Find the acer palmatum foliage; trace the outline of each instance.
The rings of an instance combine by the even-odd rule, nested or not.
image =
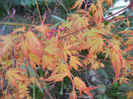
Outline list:
[[[72,92],[70,94],[70,99],[77,99],[76,91],[80,90],[80,95],[82,95],[82,92],[88,95],[93,98],[93,96],[89,91],[100,87],[87,87],[85,83],[78,77],[74,77],[71,71],[76,70],[76,71],[83,70],[88,68],[96,70],[105,66],[97,57],[100,52],[105,54],[105,59],[109,58],[113,68],[115,72],[114,82],[120,80],[120,84],[124,83],[128,84],[129,79],[126,77],[130,74],[132,75],[133,70],[132,66],[132,62],[133,58],[128,52],[132,50],[133,46],[133,31],[130,30],[126,31],[120,31],[114,35],[112,29],[116,23],[122,20],[126,20],[125,26],[129,27],[129,20],[123,16],[119,16],[110,21],[107,25],[103,23],[107,20],[104,20],[104,13],[103,15],[104,10],[103,3],[106,2],[108,3],[108,6],[113,5],[112,0],[100,0],[95,4],[91,4],[90,8],[89,10],[85,9],[79,9],[84,1],[85,0],[77,0],[71,9],[77,8],[77,14],[72,14],[67,17],[66,22],[62,22],[57,29],[52,29],[51,25],[43,24],[43,21],[40,26],[34,26],[33,29],[29,28],[28,31],[25,26],[16,29],[11,33],[7,35],[0,36],[0,66],[1,64],[0,71],[1,69],[0,76],[0,82],[2,94],[2,99],[7,99],[11,95],[14,99],[23,98],[30,99],[28,88],[32,82],[33,86],[35,84],[40,88],[42,88],[48,94],[47,88],[45,88],[43,84],[50,83],[55,83],[59,81],[63,82],[63,79],[66,77],[70,78],[73,86]],[[88,55],[83,57],[82,61],[78,56],[82,57],[79,52],[82,50],[88,50]],[[45,74],[42,78],[37,75],[37,68],[44,70]],[[120,37],[119,34],[127,35],[126,40]],[[5,82],[8,81],[8,86],[4,86],[2,82]],[[32,72],[28,69],[30,65],[32,68]],[[8,90],[13,90],[9,95]],[[126,48],[122,49],[123,45]],[[36,30],[38,33],[33,32]],[[126,58],[123,56],[127,56]]]

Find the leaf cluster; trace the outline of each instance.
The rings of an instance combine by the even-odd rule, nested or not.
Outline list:
[[[29,87],[36,85],[40,90],[43,94],[45,91],[44,98],[47,94],[51,99],[53,99],[49,92],[55,85],[51,83],[63,82],[65,77],[69,78],[71,82],[72,88],[70,95],[70,99],[77,99],[78,95],[86,94],[92,98],[94,97],[90,92],[91,90],[102,87],[98,86],[93,87],[87,86],[83,80],[79,77],[72,74],[72,70],[79,71],[90,69],[96,70],[100,68],[104,68],[102,61],[106,61],[107,57],[112,65],[113,70],[114,68],[115,76],[113,82],[119,82],[120,84],[124,83],[128,85],[130,80],[129,76],[133,77],[133,66],[132,68],[133,62],[133,58],[130,53],[133,47],[133,30],[128,30],[120,31],[114,34],[115,30],[112,31],[113,28],[118,29],[113,26],[118,22],[123,21],[125,26],[130,27],[129,21],[127,17],[121,16],[116,17],[112,20],[108,20],[104,18],[104,10],[103,3],[106,2],[108,6],[113,5],[112,0],[98,0],[96,4],[91,4],[90,8],[80,9],[81,6],[84,0],[77,0],[71,9],[77,8],[76,13],[68,16],[65,22],[63,22],[56,28],[52,28],[52,24],[44,24],[46,16],[45,15],[40,25],[26,28],[26,26],[14,29],[12,33],[5,35],[0,36],[0,66],[1,64],[0,71],[0,82],[2,95],[2,99],[8,99],[10,96],[15,99],[20,99],[24,98],[29,99],[33,98],[29,94]],[[106,56],[102,60],[98,58],[99,52]],[[79,53],[83,50],[87,50],[87,55],[82,55]],[[45,71],[43,76],[39,76],[38,73],[39,70]],[[9,81],[7,85],[3,85],[5,81]],[[119,34],[127,36],[122,38]],[[130,90],[128,98],[132,91]],[[103,24],[108,21],[110,23]],[[81,59],[78,57],[84,57]],[[8,92],[10,89],[11,93]]]

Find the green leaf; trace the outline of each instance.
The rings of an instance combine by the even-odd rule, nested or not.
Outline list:
[[[51,16],[57,20],[64,22],[67,22],[65,20],[55,15],[53,15]]]
[[[61,85],[60,95],[63,95],[63,82]]]
[[[97,71],[102,75],[108,78],[108,76],[106,72],[102,69],[98,69]]]

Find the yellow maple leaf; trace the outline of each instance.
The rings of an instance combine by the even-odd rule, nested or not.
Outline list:
[[[53,81],[54,82],[63,81],[64,77],[65,77],[69,74],[67,73],[61,73],[53,75],[52,75],[44,80],[47,81]]]
[[[85,1],[83,0],[77,0],[74,4],[71,9],[73,9],[77,7],[78,7],[79,10],[80,8],[81,7],[83,2]]]
[[[133,99],[133,91],[130,91],[126,93],[127,97],[127,99]]]
[[[113,6],[113,1],[111,0],[106,0],[106,1],[109,7],[110,5]]]
[[[69,63],[70,67],[71,68],[75,68],[73,69],[78,70],[78,65],[82,67],[84,66],[80,63],[80,62],[78,58],[75,56],[71,56],[70,59]]]
[[[25,32],[26,28],[27,27],[23,26],[22,27],[14,29],[13,32],[16,32],[14,33],[19,32]]]
[[[18,87],[16,80],[17,81],[27,81],[27,79],[20,73],[24,73],[24,71],[16,68],[14,69],[15,68],[10,68],[6,73],[6,77],[10,82],[12,84],[17,87]]]
[[[77,99],[77,95],[75,91],[75,90],[71,92],[70,95],[70,99]]]
[[[113,64],[113,68],[116,74],[114,80],[115,81],[117,81],[118,80],[120,75],[120,71],[124,64],[123,61],[124,63],[123,58],[121,55],[120,51],[121,51],[119,47],[115,45],[113,45],[113,48],[111,48],[110,56],[112,64]]]
[[[39,32],[44,34],[45,35],[49,38],[49,33],[54,31],[51,31],[49,26],[51,26],[47,24],[47,25],[40,24],[42,25],[39,26],[35,26],[35,29],[39,31]]]
[[[49,54],[56,55],[59,53],[59,48],[58,50],[57,44],[51,44],[49,45],[44,48],[44,52],[45,52]]]
[[[19,46],[26,57],[27,59],[29,56],[29,54],[27,54],[31,52],[39,56],[40,54],[41,56],[42,50],[42,46],[40,42],[34,33],[30,31],[28,31],[28,32],[24,34],[23,38],[19,38],[21,39],[19,44],[17,45]]]
[[[64,64],[59,64],[52,73],[52,75],[54,75],[58,73],[68,73],[69,75],[70,72],[68,68],[69,67]]]
[[[82,79],[76,76],[75,78],[74,76],[74,83],[76,88],[80,91],[80,95],[82,95],[82,91],[88,95],[92,98],[93,98],[93,95],[89,92],[94,89],[98,88],[100,87],[90,87],[88,88],[85,83],[81,80]]]
[[[41,64],[43,64],[43,68],[46,68],[48,69],[52,68],[50,69],[55,69],[56,64],[57,62],[55,58],[51,56],[45,55],[45,57],[44,55],[42,59],[43,63]],[[49,67],[50,67],[51,68],[49,68]]]
[[[41,58],[35,54],[31,53],[28,53],[31,66],[36,69],[36,65],[40,66],[41,64]]]
[[[34,33],[30,31],[27,32],[27,34],[26,32],[24,36],[26,40],[27,41],[29,46],[30,46],[30,50],[31,50],[37,53],[39,50],[39,53],[42,49],[40,41],[38,39]]]
[[[89,9],[89,12],[92,12],[93,16],[94,14],[95,13],[97,9],[96,4],[95,6],[92,2],[91,5]]]
[[[9,48],[10,50],[13,44],[12,36],[10,35],[6,35],[8,36],[0,36],[0,56],[1,56],[6,53]]]

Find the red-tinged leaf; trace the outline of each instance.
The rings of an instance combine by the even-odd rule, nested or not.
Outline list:
[[[51,31],[49,25],[45,25],[41,24],[40,26],[35,26],[35,29],[47,36],[49,39],[49,33],[54,31]]]
[[[70,99],[77,99],[77,95],[75,91],[75,90],[71,92],[70,95]]]
[[[127,78],[123,76],[119,78],[119,81],[120,85],[124,83],[128,85],[129,78],[128,80]]]
[[[4,55],[7,51],[9,49],[10,49],[13,44],[12,37],[11,35],[6,35],[8,36],[0,36],[0,56]]]
[[[83,0],[77,0],[74,5],[73,5],[71,9],[73,9],[77,7],[78,7],[78,9],[83,5],[81,4],[85,1]]]
[[[112,0],[106,0],[106,1],[109,7],[110,5],[113,6],[113,4]]]
[[[87,87],[83,81],[81,80],[82,79],[76,76],[75,78],[74,76],[74,83],[77,89],[80,90],[86,89]]]
[[[125,52],[129,51],[133,49],[133,46],[129,45],[128,47],[124,49]]]
[[[30,50],[37,51],[41,51],[42,49],[41,44],[37,37],[36,36],[33,32],[30,31],[25,34],[25,38],[27,41],[30,47]]]
[[[67,55],[71,56],[71,51],[70,50],[72,47],[72,45],[70,45],[65,42],[63,42],[64,47],[63,45],[62,49],[60,46],[60,51],[61,49],[65,59],[66,62],[67,60]]]
[[[89,9],[89,12],[92,12],[93,16],[94,14],[95,13],[97,9],[96,5],[95,5],[92,3]]]
[[[54,82],[63,81],[64,77],[65,77],[69,74],[67,73],[59,73],[61,74],[52,75],[46,79],[44,80],[47,81],[53,81]]]
[[[25,32],[26,28],[27,27],[23,26],[22,27],[14,29],[13,32],[16,32],[14,33],[19,32]]]
[[[36,65],[40,66],[41,64],[41,57],[37,56],[36,54],[30,53],[29,52],[29,57],[31,66],[34,68],[36,68]]]
[[[74,81],[75,87],[79,90],[81,95],[82,95],[82,91],[88,95],[93,98],[93,95],[89,92],[94,89],[98,88],[100,87],[92,87],[88,88],[82,80],[78,77],[74,77]]]
[[[124,61],[121,55],[121,54],[118,49],[119,49],[116,45],[115,48],[112,48],[110,54],[111,60],[113,67],[114,70],[116,74],[115,77],[114,82],[117,81],[120,75],[121,66],[122,68],[124,64],[123,61],[124,63]]]
[[[3,81],[2,76],[0,81],[1,89],[3,92]]]
[[[28,60],[28,55],[29,49],[28,42],[24,40],[21,40],[20,46],[23,53]]]
[[[61,64],[57,66],[52,73],[52,75],[58,74],[59,72],[59,74],[62,73],[66,73],[70,74],[70,72],[68,66],[64,64]]]
[[[57,44],[51,44],[49,45],[44,48],[44,52],[49,53],[47,54],[58,55],[59,51],[58,46],[57,48]]]
[[[27,53],[31,53],[31,52],[37,55],[38,56],[40,56],[42,52],[42,46],[40,42],[34,33],[30,31],[28,31],[28,32],[24,34],[23,38],[21,38],[19,45],[19,46],[26,57],[28,59],[29,58],[29,54]]]
[[[133,91],[130,91],[126,93],[127,97],[127,99],[133,99]]]
[[[84,94],[85,93],[92,98],[93,98],[93,96],[90,92],[90,91],[98,88],[100,87],[90,87],[83,90]]]
[[[70,67],[71,68],[75,68],[73,69],[78,70],[78,65],[82,67],[84,66],[80,63],[78,58],[74,56],[71,56],[70,59],[69,63]]]
[[[27,79],[20,73],[24,73],[25,72],[19,69],[10,68],[6,73],[6,77],[10,82],[12,84],[17,87],[19,86],[16,84],[16,81],[27,81]]]
[[[53,70],[55,68],[56,64],[56,59],[53,57],[51,57],[47,55],[46,55],[42,58],[43,64],[43,68],[47,68],[48,69],[49,65]]]

